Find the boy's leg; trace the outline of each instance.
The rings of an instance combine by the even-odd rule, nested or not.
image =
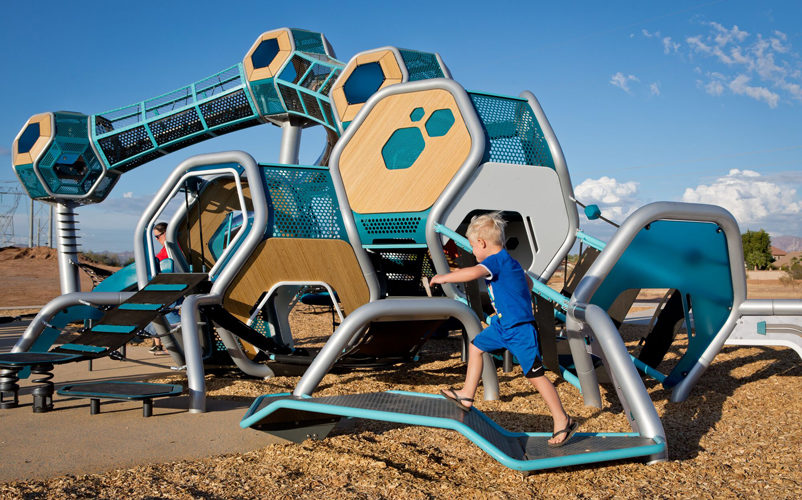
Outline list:
[[[570,422],[570,418],[565,411],[555,387],[549,379],[545,376],[545,371],[538,376],[527,377],[527,379],[535,388],[540,393],[548,407],[553,419],[553,434],[566,428]],[[551,444],[556,444],[565,440],[567,436],[565,432],[547,441]]]
[[[483,367],[483,356],[484,352],[470,342],[469,347],[468,366],[466,374],[465,384],[461,390],[453,390],[457,396],[473,400],[480,380]],[[464,400],[460,402],[464,405],[462,406],[471,407],[473,401]]]

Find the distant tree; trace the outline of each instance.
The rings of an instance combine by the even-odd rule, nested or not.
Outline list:
[[[766,269],[773,261],[770,248],[770,236],[762,229],[758,231],[748,231],[742,235],[742,239],[745,262],[748,268],[755,269]]]

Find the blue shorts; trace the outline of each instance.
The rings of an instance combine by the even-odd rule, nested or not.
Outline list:
[[[537,337],[537,332],[533,323],[522,323],[507,329],[502,328],[496,320],[475,337],[472,343],[483,352],[489,352],[501,349],[507,349],[516,357],[523,370],[524,374],[529,374],[533,369],[541,366],[540,359],[540,354]]]

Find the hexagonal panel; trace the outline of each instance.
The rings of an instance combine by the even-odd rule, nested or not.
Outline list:
[[[17,150],[18,153],[29,153],[36,141],[40,136],[40,127],[39,123],[29,123],[20,136],[18,141]]]
[[[244,70],[248,81],[256,81],[271,78],[277,74],[279,70],[291,55],[294,48],[293,42],[288,29],[280,29],[264,33],[256,40],[243,59]]]
[[[254,69],[268,68],[280,51],[278,41],[278,40],[274,38],[272,39],[262,40],[251,55],[251,60]]]
[[[450,109],[440,109],[435,111],[434,111],[425,124],[425,126],[427,133],[430,137],[440,137],[446,135],[455,122],[454,115]]]
[[[343,85],[345,96],[349,104],[358,104],[366,102],[368,98],[380,88],[384,82],[385,77],[379,62],[371,62],[356,67]]]
[[[344,89],[346,82],[349,82],[352,73],[358,69],[371,63],[378,63],[384,79],[373,92],[394,84],[402,82],[402,73],[400,64],[394,51],[387,49],[379,49],[361,53],[351,59],[343,70],[339,77],[332,87],[330,95],[333,104],[333,108],[340,122],[344,124],[353,120],[363,105],[364,101],[356,103],[350,101],[347,97]],[[352,100],[361,97],[368,99],[363,96],[352,96]],[[349,88],[349,93],[360,93],[353,90]]]
[[[381,151],[385,166],[388,170],[394,170],[405,169],[411,167],[422,153],[425,147],[425,141],[421,132],[417,127],[409,127],[396,130],[386,142]]]
[[[416,122],[423,118],[424,114],[425,116],[425,110],[421,107],[417,107],[419,108],[414,109],[410,115],[410,119],[414,122]]]

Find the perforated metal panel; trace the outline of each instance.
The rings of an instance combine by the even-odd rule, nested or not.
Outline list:
[[[299,92],[302,98],[307,114],[311,116],[320,121],[326,121],[319,106],[317,100],[313,95],[302,92]]]
[[[296,90],[288,86],[279,84],[278,87],[282,98],[284,102],[284,107],[289,111],[304,114],[304,110],[301,104],[300,99]]]
[[[400,241],[404,243],[425,243],[425,219],[427,212],[383,214],[364,214],[354,213],[358,231],[363,244],[388,243],[393,240]]]
[[[144,126],[139,126],[98,140],[99,145],[110,164],[114,165],[143,152],[147,151],[153,147],[152,143]]]
[[[485,161],[540,166],[554,168],[554,162],[546,140],[533,112],[526,101],[518,98],[505,97],[474,93],[470,93],[471,98],[487,133],[490,147],[486,155]]]
[[[414,81],[435,78],[440,78],[444,77],[443,71],[434,54],[402,49],[399,51],[406,66],[409,76],[409,81]]]
[[[214,127],[254,115],[245,94],[244,90],[240,89],[230,94],[225,95],[217,99],[210,101],[199,106],[201,112],[208,127]]]
[[[294,29],[291,30],[297,51],[325,54],[325,49],[323,43],[322,37],[320,33],[311,32]]]
[[[264,173],[274,219],[271,237],[278,237],[333,239],[347,240],[334,189],[329,172],[319,168],[289,168],[278,166],[262,166]]]
[[[158,145],[162,145],[168,142],[182,138],[203,130],[203,126],[195,109],[188,109],[182,112],[174,114],[160,120],[155,121],[150,124],[151,131]]]
[[[272,78],[250,84],[256,101],[261,113],[265,115],[270,115],[284,113],[285,110],[279,97],[273,79]]]

